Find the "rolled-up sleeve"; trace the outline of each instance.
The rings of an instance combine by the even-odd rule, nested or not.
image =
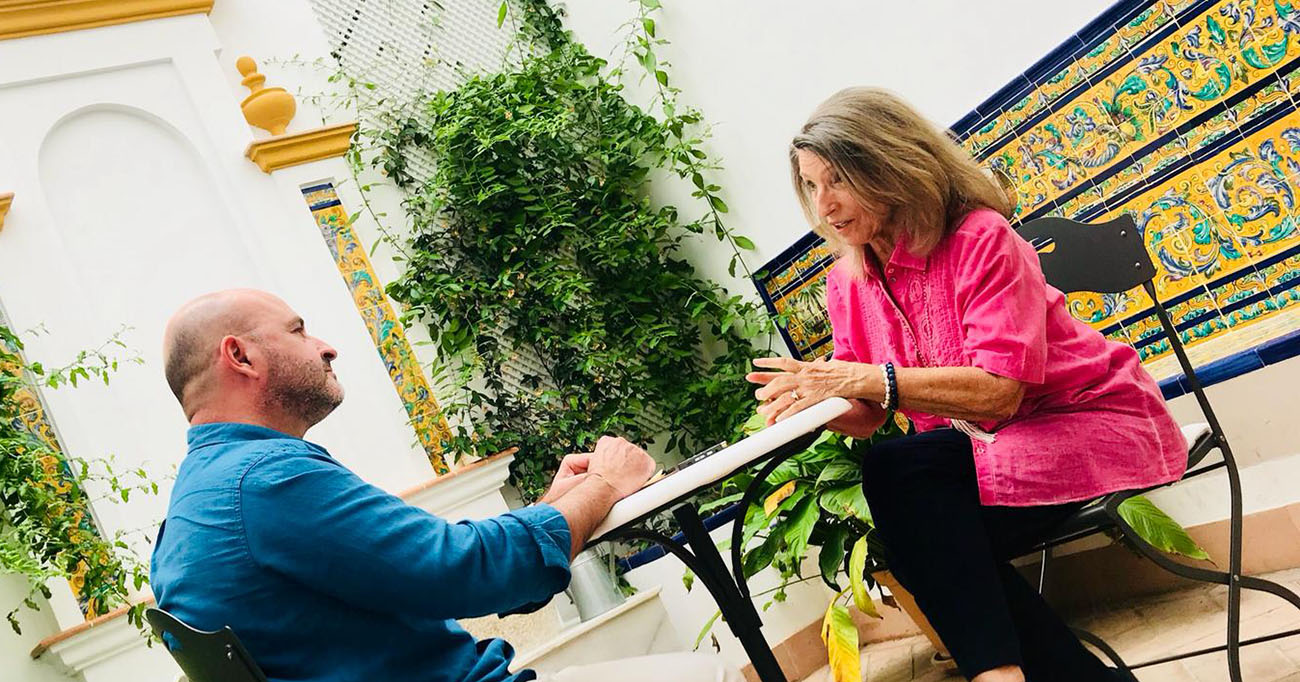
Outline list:
[[[993,374],[1032,384],[1043,383],[1047,356],[1046,335],[1047,314],[1046,284],[1035,252],[1000,216],[984,210],[974,225],[965,225],[952,237],[961,241],[954,250],[956,261],[954,271],[956,299],[963,335],[963,349],[970,364]]]
[[[239,489],[239,508],[248,547],[255,562],[319,591],[361,608],[436,618],[467,618],[499,613],[544,600],[568,586],[570,530],[561,512],[548,505],[535,505],[483,520],[450,523],[370,485],[333,460],[311,454],[295,455],[279,453],[261,459],[245,474]]]

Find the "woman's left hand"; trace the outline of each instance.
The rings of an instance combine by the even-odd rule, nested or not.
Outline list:
[[[767,425],[771,425],[831,397],[850,397],[849,388],[863,365],[859,363],[820,359],[809,362],[782,357],[756,358],[753,363],[760,368],[778,370],[763,372],[752,372],[746,375],[747,381],[763,385],[754,392],[761,404],[757,412],[765,417]]]

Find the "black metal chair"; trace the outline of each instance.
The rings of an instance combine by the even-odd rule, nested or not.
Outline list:
[[[155,635],[161,639],[184,673],[189,682],[268,682],[266,677],[229,626],[216,631],[206,632],[192,628],[162,609],[149,608],[145,615]]]
[[[1116,529],[1146,558],[1167,571],[1195,581],[1228,586],[1227,642],[1223,645],[1183,653],[1129,665],[1101,638],[1085,631],[1076,631],[1081,639],[1099,648],[1124,672],[1158,664],[1226,650],[1231,682],[1241,682],[1240,647],[1300,634],[1300,629],[1240,640],[1241,589],[1259,590],[1278,596],[1300,609],[1300,596],[1274,582],[1242,575],[1242,495],[1239,471],[1228,442],[1183,347],[1176,328],[1157,295],[1153,281],[1156,271],[1131,215],[1123,215],[1107,223],[1088,225],[1061,218],[1043,218],[1024,224],[1017,232],[1037,249],[1047,282],[1064,292],[1121,293],[1141,286],[1153,302],[1155,312],[1206,422],[1182,429],[1189,442],[1188,470],[1182,480],[1226,468],[1231,503],[1228,571],[1221,571],[1180,563],[1143,540],[1118,513],[1119,504],[1152,488],[1113,493],[1074,514],[1031,551],[1041,552],[1040,592],[1044,588],[1052,547],[1100,532]],[[1208,453],[1218,449],[1222,460],[1201,466]]]

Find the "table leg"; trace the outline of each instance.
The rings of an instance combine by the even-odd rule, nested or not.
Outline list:
[[[744,512],[756,498],[762,482],[780,464],[794,455],[807,449],[821,434],[821,429],[799,437],[775,449],[768,460],[746,490],[740,503],[741,513],[734,522],[732,551],[734,566],[729,572],[693,504],[683,503],[672,509],[689,548],[662,533],[635,527],[625,527],[606,534],[592,543],[610,540],[646,540],[659,545],[683,562],[715,600],[724,619],[745,650],[761,682],[788,682],[763,634],[761,618],[751,599],[741,563],[742,553],[740,545],[745,517]]]
[[[761,630],[761,619],[751,599],[742,594],[704,526],[694,505],[684,504],[672,510],[682,532],[696,559],[696,573],[715,600],[730,629],[743,646],[761,682],[788,682]]]

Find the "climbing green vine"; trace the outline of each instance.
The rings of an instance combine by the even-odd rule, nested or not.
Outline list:
[[[158,488],[144,470],[115,471],[111,459],[83,460],[69,463],[51,436],[27,419],[38,404],[34,390],[39,386],[54,389],[89,380],[108,382],[125,347],[117,336],[99,348],[79,354],[74,361],[60,368],[49,368],[22,358],[23,343],[17,335],[0,323],[0,573],[20,576],[26,581],[27,594],[5,614],[12,630],[21,633],[18,615],[21,608],[40,609],[37,597],[51,597],[47,583],[53,579],[67,579],[89,617],[100,615],[126,602],[131,589],[139,590],[147,580],[147,567],[128,552],[123,533],[107,539],[96,530],[89,513],[92,502],[126,502],[132,493],[156,494]],[[130,621],[141,627],[144,604],[135,605],[129,612]],[[105,491],[101,498],[93,499],[86,493],[88,487]]]
[[[732,437],[754,408],[751,390],[742,378],[755,351],[752,342],[772,329],[759,306],[700,277],[681,254],[684,240],[708,233],[732,246],[731,268],[749,272],[740,251],[754,245],[722,224],[727,208],[718,188],[703,178],[712,167],[689,127],[700,122],[698,111],[679,111],[666,73],[653,55],[653,21],[637,21],[643,43],[634,37],[638,64],[651,65],[665,118],[659,119],[624,99],[621,70],[590,54],[560,24],[558,15],[544,2],[528,0],[507,7],[520,11],[520,63],[504,72],[470,77],[455,90],[433,93],[377,135],[377,165],[405,192],[412,237],[403,244],[404,274],[387,289],[405,308],[405,320],[424,323],[439,351],[464,379],[461,401],[444,406],[458,424],[448,444],[450,451],[484,455],[518,445],[511,479],[527,499],[540,495],[563,454],[588,447],[601,435],[614,432],[644,443],[665,432],[664,450],[679,457]],[[666,170],[693,181],[703,209],[699,218],[685,218],[677,207],[651,203],[646,180],[654,170]],[[432,173],[421,171],[414,158],[436,159]]]

